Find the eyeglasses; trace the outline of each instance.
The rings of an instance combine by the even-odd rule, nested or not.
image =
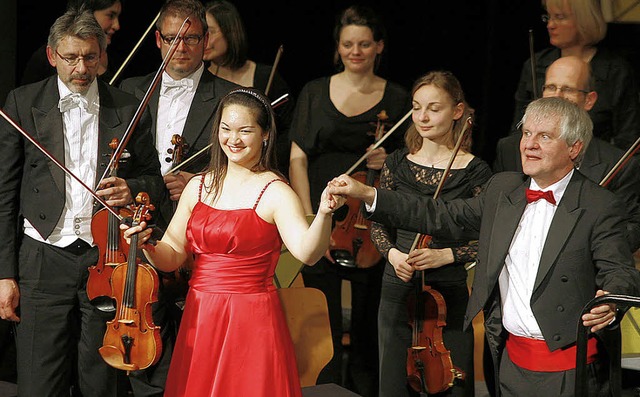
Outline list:
[[[100,56],[97,54],[90,54],[83,56],[75,56],[67,57],[63,56],[55,49],[55,53],[70,66],[74,66],[78,65],[81,60],[84,62],[85,66],[90,67],[96,66],[99,60]]]
[[[550,21],[554,21],[558,23],[562,23],[570,18],[570,15],[560,14],[556,14],[552,16],[548,14],[542,14],[541,17],[542,22],[546,24]]]
[[[202,35],[190,35],[182,38],[182,40],[186,45],[191,46],[197,45],[202,40],[204,36]],[[169,45],[175,40],[176,36],[165,36],[161,33],[159,31],[159,35],[161,39],[165,44]]]
[[[543,92],[546,92],[555,93],[559,90],[562,94],[567,95],[577,94],[579,92],[584,94],[588,94],[589,92],[590,91],[564,86],[558,87],[558,86],[551,84],[547,85],[542,86]]]

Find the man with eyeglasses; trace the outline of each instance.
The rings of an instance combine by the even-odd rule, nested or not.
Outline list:
[[[541,89],[547,68],[560,57],[576,56],[590,65],[593,79],[592,89],[598,92],[598,101],[589,112],[594,125],[593,135],[626,151],[640,136],[640,108],[637,75],[632,66],[623,55],[601,43],[607,33],[607,25],[603,15],[599,0],[543,0],[543,5],[547,13],[542,16],[542,21],[546,26],[549,37],[549,46],[534,54],[536,88],[533,86],[532,63],[529,59],[523,63],[518,84],[514,96],[515,104],[510,133],[519,134],[517,125],[521,118],[528,103],[542,95]]]
[[[106,330],[106,323],[113,315],[101,312],[90,303],[87,294],[88,268],[96,264],[99,256],[92,215],[102,207],[79,182],[59,168],[4,119],[0,125],[0,157],[0,229],[2,260],[0,264],[0,317],[16,322],[18,386],[20,396],[66,396],[73,395],[113,397],[117,395],[116,370],[106,364],[98,352]],[[150,128],[150,116],[145,112],[130,137],[116,175],[101,179],[112,151],[108,144],[114,139],[121,140],[140,103],[135,97],[97,79],[100,57],[106,46],[106,35],[91,13],[71,10],[56,20],[49,32],[47,58],[58,74],[36,83],[19,87],[9,93],[3,111],[37,141],[39,145],[89,187],[98,186],[96,193],[111,207],[126,206],[142,190],[155,199],[162,194],[163,185]]]
[[[184,20],[188,17],[191,24],[182,37],[178,37],[176,50],[163,74],[161,83],[153,93],[148,104],[151,114],[156,146],[165,183],[165,194],[161,203],[157,204],[153,219],[160,229],[165,229],[172,217],[175,207],[186,184],[193,175],[204,170],[210,161],[209,151],[205,151],[192,161],[188,159],[210,144],[214,113],[221,98],[238,85],[217,77],[208,71],[203,62],[204,49],[208,38],[208,29],[204,7],[199,0],[169,0],[162,7],[156,25],[155,39],[163,60],[169,51],[171,44],[179,34]],[[162,281],[159,293],[159,301],[152,306],[154,323],[161,326],[161,333],[164,350],[159,362],[146,370],[131,372],[130,379],[135,396],[162,396],[170,361],[170,355],[179,324],[183,302],[186,295],[188,272],[179,272],[175,274],[160,274]],[[133,94],[140,99],[144,97],[156,72],[148,75],[125,79],[121,84],[122,89]],[[182,161],[189,160],[178,172],[169,172],[176,164],[172,155],[176,150],[182,150]],[[175,134],[182,139],[174,139]]]
[[[543,97],[560,97],[574,103],[587,111],[592,109],[598,98],[597,93],[592,89],[593,85],[589,64],[576,57],[571,56],[558,59],[549,66],[546,72],[544,84],[542,90]],[[627,216],[627,239],[633,253],[640,248],[640,165],[634,157],[613,177],[606,187],[613,192],[624,201]],[[617,163],[624,156],[624,151],[594,136],[585,152],[584,157],[577,167],[580,172],[596,183],[601,183]],[[519,145],[522,134],[506,136],[498,142],[495,161],[493,165],[494,172],[511,171],[523,172]],[[492,384],[493,374],[491,361],[484,359],[484,371],[489,391],[493,390]],[[487,351],[487,347],[485,342],[485,357],[490,357]]]

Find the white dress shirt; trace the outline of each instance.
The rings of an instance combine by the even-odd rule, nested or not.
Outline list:
[[[98,150],[99,100],[97,80],[92,83],[86,95],[73,94],[58,77],[58,89],[61,100],[61,104],[73,97],[73,104],[70,109],[62,111],[64,143],[64,164],[69,171],[80,178],[88,186],[92,186],[95,182]],[[25,234],[36,240],[64,248],[79,238],[93,245],[93,238],[91,232],[91,224],[93,209],[93,197],[84,187],[73,178],[65,173],[65,205],[62,214],[51,235],[45,240],[26,218],[24,222]]]
[[[172,167],[172,163],[166,159],[171,157],[167,150],[174,148],[171,142],[174,133],[182,136],[187,117],[198,86],[199,82],[204,71],[204,64],[202,64],[194,73],[180,80],[174,80],[165,72],[163,72],[158,107],[156,130],[156,148],[158,152],[161,166],[161,172],[164,176]]]
[[[499,277],[499,285],[502,303],[502,322],[505,329],[513,335],[543,340],[543,335],[531,309],[531,299],[534,285],[538,271],[541,256],[550,226],[557,208],[565,192],[574,171],[572,170],[559,181],[543,190],[552,191],[557,204],[553,204],[543,199],[527,204],[511,243],[503,268]],[[530,189],[541,190],[532,178]]]

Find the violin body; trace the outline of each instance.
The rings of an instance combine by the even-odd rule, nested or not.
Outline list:
[[[414,331],[412,346],[408,349],[407,364],[407,381],[414,391],[432,394],[442,392],[453,386],[455,379],[464,379],[464,373],[453,366],[449,350],[445,347],[442,336],[442,330],[446,324],[446,302],[440,293],[428,286],[423,285],[421,291],[416,290],[416,294],[410,295],[408,304],[410,323]]]
[[[377,264],[382,259],[381,255],[371,240],[370,231],[371,221],[366,219],[363,214],[363,202],[350,197],[347,200],[344,207],[348,208],[348,212],[344,219],[336,221],[331,237],[334,242],[330,250],[331,255],[338,264],[348,267],[368,268]],[[362,171],[351,175],[354,179],[372,186],[378,186],[379,179],[371,177],[373,171]]]
[[[99,249],[99,255],[98,262],[94,265],[89,267],[89,275],[86,289],[89,300],[101,311],[110,312],[115,311],[112,295],[111,276],[114,268],[117,264],[122,263],[127,261],[125,252],[129,249],[129,245],[125,241],[119,228],[119,222],[117,218],[106,209],[101,209],[92,217],[91,229],[94,242]],[[119,214],[124,217],[131,216],[131,211],[125,208],[119,208]]]
[[[113,295],[124,298],[117,302],[117,316],[107,323],[107,330],[103,339],[103,346],[98,350],[104,360],[112,367],[127,371],[144,369],[154,364],[159,360],[162,349],[162,343],[160,335],[160,327],[153,323],[151,304],[157,301],[157,293],[159,285],[159,278],[157,272],[150,265],[143,263],[136,264],[132,272],[128,263],[121,263],[114,268],[112,274]],[[135,290],[131,299],[127,299],[127,295],[132,293],[126,289],[130,282],[129,277],[135,278]],[[130,305],[131,302],[139,302],[143,305]]]
[[[160,334],[160,327],[154,324],[152,314],[152,304],[158,300],[159,277],[156,271],[151,265],[141,262],[137,257],[138,235],[134,234],[131,239],[127,261],[119,264],[113,269],[111,276],[112,295],[116,300],[116,313],[114,319],[107,322],[107,328],[103,340],[103,346],[99,348],[99,352],[106,363],[115,368],[128,371],[144,369],[154,364],[159,360],[162,350],[162,344]],[[153,209],[147,193],[141,192],[136,198],[136,202],[140,204],[134,211],[132,226],[138,226],[141,221],[150,219],[149,211]]]

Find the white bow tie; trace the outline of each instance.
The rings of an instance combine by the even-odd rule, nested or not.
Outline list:
[[[78,93],[74,93],[66,96],[60,99],[58,107],[59,107],[61,113],[63,113],[74,108],[79,107],[83,108],[83,109],[87,110],[89,106],[86,98]]]
[[[182,88],[186,90],[191,90],[194,84],[193,80],[188,78],[184,78],[180,80],[167,80],[163,79],[162,84],[162,94],[166,94],[166,92],[173,88]]]

